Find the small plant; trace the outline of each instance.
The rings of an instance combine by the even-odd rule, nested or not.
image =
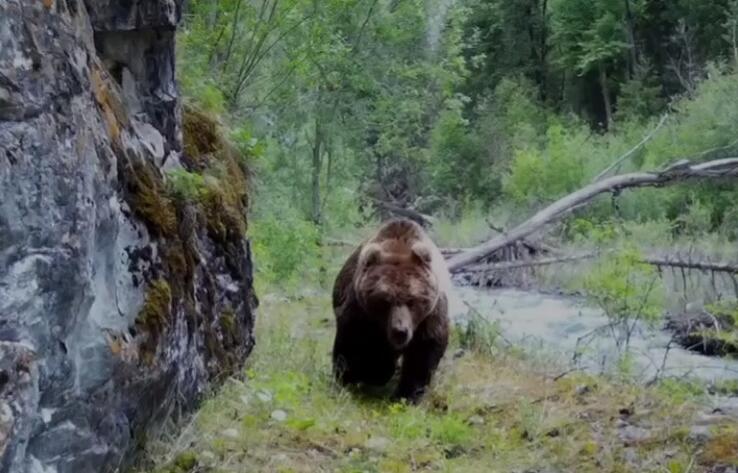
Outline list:
[[[456,333],[461,347],[465,349],[476,351],[483,354],[489,354],[494,351],[500,336],[499,323],[486,320],[483,316],[473,311],[470,320],[463,326],[460,325],[456,327]]]
[[[168,184],[170,193],[177,198],[191,202],[198,201],[204,196],[207,191],[204,177],[200,174],[181,169],[177,169],[168,172]]]
[[[636,248],[628,247],[604,256],[596,269],[584,278],[584,286],[590,300],[600,306],[610,320],[611,332],[619,349],[628,352],[631,338],[640,323],[652,326],[661,318],[664,302],[664,292],[657,273],[653,267],[643,262],[640,252]]]

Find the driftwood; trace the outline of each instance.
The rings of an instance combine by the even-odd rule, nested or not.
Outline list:
[[[458,272],[466,266],[477,262],[498,250],[530,235],[566,215],[576,208],[588,204],[597,196],[604,193],[616,193],[624,189],[646,187],[659,187],[697,179],[712,179],[738,176],[738,158],[726,158],[693,164],[685,160],[677,162],[660,171],[628,173],[607,178],[589,185],[560,199],[537,213],[533,217],[507,232],[464,252],[452,256],[448,261],[449,269],[453,272]]]
[[[462,269],[463,272],[490,272],[504,270],[535,267],[571,262],[595,258],[607,252],[590,252],[567,256],[551,258],[545,258],[533,260],[471,265],[467,266]],[[685,260],[677,256],[644,256],[640,261],[661,268],[665,267],[705,271],[712,272],[738,274],[738,263],[726,262],[699,261]]]

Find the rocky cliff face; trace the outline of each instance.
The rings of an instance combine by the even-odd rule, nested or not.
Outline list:
[[[163,418],[191,406],[211,381],[237,368],[252,349],[253,297],[249,245],[244,238],[246,197],[244,171],[234,152],[218,140],[216,126],[203,115],[189,114],[183,143],[180,110],[174,78],[174,32],[181,13],[181,0],[1,0],[0,5],[0,472],[78,473],[114,471],[129,464],[138,445]],[[183,167],[197,170],[210,169],[209,184],[194,199],[173,195],[168,172]]]

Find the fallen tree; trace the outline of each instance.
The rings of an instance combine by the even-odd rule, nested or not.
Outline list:
[[[567,256],[538,259],[534,260],[503,262],[499,263],[470,265],[462,268],[464,272],[489,272],[514,269],[537,267],[572,262],[596,258],[608,252],[595,251]],[[678,256],[645,256],[639,261],[661,268],[675,268],[696,270],[723,273],[738,274],[738,263],[728,262],[700,261],[686,260]]]
[[[600,180],[562,198],[538,212],[532,217],[514,228],[483,243],[451,257],[448,261],[450,271],[457,272],[470,265],[478,262],[496,251],[538,231],[547,225],[560,219],[575,209],[588,204],[598,195],[608,193],[614,194],[629,188],[652,187],[660,187],[698,179],[721,179],[738,176],[738,157],[707,161],[696,165],[687,160],[678,161],[660,171],[627,173]]]

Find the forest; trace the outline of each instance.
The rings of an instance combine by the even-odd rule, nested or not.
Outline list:
[[[738,165],[738,0],[189,0],[177,36],[177,76],[184,103],[185,153],[206,122],[216,127],[248,169],[249,219],[247,234],[254,252],[255,286],[260,300],[255,349],[244,372],[227,381],[184,425],[148,447],[150,472],[312,471],[381,472],[438,471],[560,472],[569,471],[730,472],[738,468]],[[331,324],[330,289],[342,261],[382,220],[400,215],[421,222],[448,258],[466,311],[458,320],[434,390],[420,406],[409,406],[346,392],[332,385],[329,362]],[[190,167],[169,173],[171,192],[183,199],[200,199],[218,169]],[[565,327],[554,330],[544,317],[560,317]]]

